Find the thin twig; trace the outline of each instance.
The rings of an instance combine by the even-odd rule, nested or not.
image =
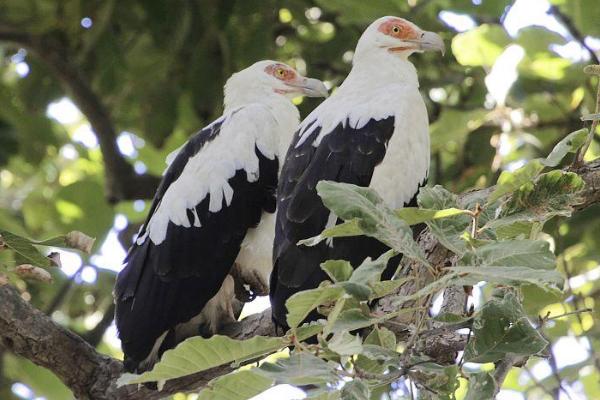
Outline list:
[[[579,30],[573,22],[571,18],[565,14],[556,6],[552,6],[548,9],[548,13],[555,16],[567,29],[573,38],[584,48],[588,51],[592,60],[596,64],[600,64],[600,60],[595,52],[585,41],[585,37]]]
[[[540,388],[541,390],[553,398],[556,398],[555,394],[543,385],[542,386],[541,382],[536,379],[534,375],[531,371],[527,366],[524,366],[524,370],[526,371],[529,376],[529,377],[536,387]]]

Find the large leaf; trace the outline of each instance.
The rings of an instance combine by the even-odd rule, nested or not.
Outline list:
[[[493,299],[484,305],[475,317],[473,324],[473,336],[466,347],[464,356],[466,361],[482,363],[493,362],[503,359],[509,353],[520,355],[531,355],[539,353],[549,344],[531,324],[527,318],[515,294],[508,292],[502,300]]]
[[[352,274],[353,270],[352,265],[348,261],[342,260],[329,260],[321,264],[321,267],[327,274],[334,283],[348,280]]]
[[[504,241],[498,241],[489,243],[468,252],[459,260],[457,265],[462,266],[470,265],[483,267],[494,266],[508,266],[506,267],[519,266],[528,267],[534,269],[554,269],[556,265],[556,259],[553,253],[550,251],[548,242],[540,240],[508,240]]]
[[[288,344],[285,338],[270,338],[259,336],[246,340],[237,340],[224,336],[216,335],[208,339],[200,337],[192,337],[179,344],[175,349],[169,350],[163,354],[161,361],[156,364],[153,369],[140,375],[130,374],[124,374],[119,380],[118,385],[123,385],[156,381],[162,381],[177,378],[206,370],[221,365],[231,363],[238,363],[274,352]]]
[[[340,355],[345,356],[350,356],[358,354],[362,352],[362,341],[359,335],[355,336],[346,331],[340,331],[342,332],[335,333],[333,337],[329,340],[328,344],[328,348],[332,351]]]
[[[488,200],[488,204],[492,203],[504,196],[513,192],[523,185],[531,181],[543,170],[544,166],[538,158],[530,161],[524,166],[512,172],[508,171],[503,171],[498,179],[495,189],[489,197]]]
[[[463,215],[457,215],[447,218],[427,221],[426,223],[432,233],[440,242],[445,247],[457,254],[463,254],[466,250],[465,242],[460,237],[461,235],[469,225],[470,221],[470,217]],[[417,199],[420,207],[428,209],[458,209],[457,196],[438,185],[434,187],[428,188],[422,188]]]
[[[355,269],[348,282],[367,285],[375,283],[380,281],[381,275],[385,269],[389,260],[395,255],[395,252],[390,250],[383,254],[375,260],[371,260],[370,258],[365,259],[361,265]]]
[[[259,373],[253,369],[238,371],[222,376],[212,380],[199,394],[198,400],[246,400],[259,394],[271,387],[275,381]]]
[[[357,236],[362,234],[363,232],[359,225],[360,219],[352,219],[324,230],[318,235],[314,237],[302,240],[298,242],[299,245],[314,246],[326,239],[338,237],[344,237]]]
[[[330,331],[333,333],[346,331],[350,331],[367,327],[382,321],[378,318],[374,318],[367,314],[361,308],[352,308],[341,312],[336,318]]]
[[[255,371],[265,377],[273,380],[279,384],[308,385],[336,383],[339,379],[335,373],[335,366],[331,365],[319,358],[307,352],[296,352],[288,358],[281,358],[273,363],[269,362],[265,362]]]
[[[455,284],[468,285],[473,285],[479,282],[484,281],[516,286],[524,284],[532,284],[548,290],[559,288],[565,280],[559,272],[552,270],[541,270],[527,267],[515,266],[510,267],[502,266],[492,266],[483,267],[475,266],[453,267],[448,267],[448,270],[460,276],[460,278],[455,280]]]
[[[580,129],[569,134],[554,147],[552,151],[542,162],[545,166],[552,167],[557,166],[568,153],[574,153],[584,144],[588,134],[588,129]]]
[[[297,327],[309,314],[312,311],[320,305],[338,300],[344,293],[344,288],[337,286],[325,286],[296,293],[286,301],[286,307],[288,311],[287,320],[289,327]]]
[[[456,208],[450,208],[441,210],[431,209],[424,209],[412,207],[407,207],[396,210],[396,214],[402,219],[410,225],[414,225],[433,220],[450,217],[463,214],[468,214],[468,210],[464,210]]]
[[[30,240],[7,231],[0,229],[0,237],[7,247],[14,251],[29,262],[34,265],[42,267],[50,267],[53,265],[50,259],[44,256],[32,245]]]
[[[563,277],[555,270],[556,260],[547,242],[538,240],[507,240],[488,243],[466,253],[458,262],[458,266],[448,268],[448,270],[460,274],[462,284],[472,284],[482,280],[499,283],[512,284],[529,283],[544,287],[562,285]]]
[[[497,385],[494,378],[490,374],[486,372],[482,372],[469,375],[469,383],[466,396],[465,396],[464,400],[493,400]]]
[[[496,218],[488,221],[484,225],[483,230],[494,229],[498,238],[513,238],[523,235],[528,238],[536,224],[539,228],[547,221],[555,216],[570,216],[573,210],[574,205],[579,202],[579,193],[584,185],[583,181],[576,173],[554,170],[539,176],[536,181],[527,183],[520,187],[502,207]]]
[[[373,237],[400,253],[409,258],[419,261],[425,265],[429,265],[422,250],[414,240],[412,230],[408,224],[396,216],[394,212],[384,204],[380,196],[372,189],[349,184],[326,181],[322,181],[317,184],[317,190],[325,205],[339,217],[346,221],[355,219],[363,234]]]
[[[342,399],[347,400],[370,400],[371,393],[369,388],[367,384],[363,381],[359,379],[354,379],[354,380],[347,382],[344,386],[342,390]]]
[[[367,346],[378,346],[389,351],[396,351],[396,337],[393,332],[384,327],[375,327],[364,341],[363,348],[367,348]],[[355,363],[360,369],[375,373],[382,373],[385,371],[386,367],[384,362],[373,357],[369,357],[364,354],[360,354],[356,359]]]

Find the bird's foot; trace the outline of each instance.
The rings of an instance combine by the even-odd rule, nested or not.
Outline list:
[[[263,296],[268,295],[269,291],[268,283],[262,278],[258,271],[242,267],[236,263],[230,273],[235,281],[235,295],[238,300],[244,302],[249,302],[253,300],[258,296]]]

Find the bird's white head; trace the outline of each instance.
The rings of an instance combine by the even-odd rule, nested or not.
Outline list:
[[[387,16],[378,19],[371,24],[364,32],[359,40],[354,57],[355,61],[373,54],[384,52],[391,55],[405,59],[414,52],[437,51],[444,53],[445,47],[442,38],[437,34],[433,32],[424,31],[414,24],[402,18],[391,16]]]
[[[300,95],[312,97],[327,97],[328,92],[323,82],[317,79],[304,77],[293,68],[283,63],[269,60],[262,60],[247,68],[232,75],[228,80],[225,86],[225,107],[230,108],[252,102],[263,101],[267,99],[287,98],[291,99]]]

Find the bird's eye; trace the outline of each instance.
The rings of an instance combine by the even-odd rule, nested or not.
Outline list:
[[[276,75],[279,77],[283,77],[285,74],[285,73],[284,69],[280,68],[279,67],[276,71]]]
[[[401,31],[400,27],[396,25],[392,27],[392,32],[397,34],[398,33]]]

